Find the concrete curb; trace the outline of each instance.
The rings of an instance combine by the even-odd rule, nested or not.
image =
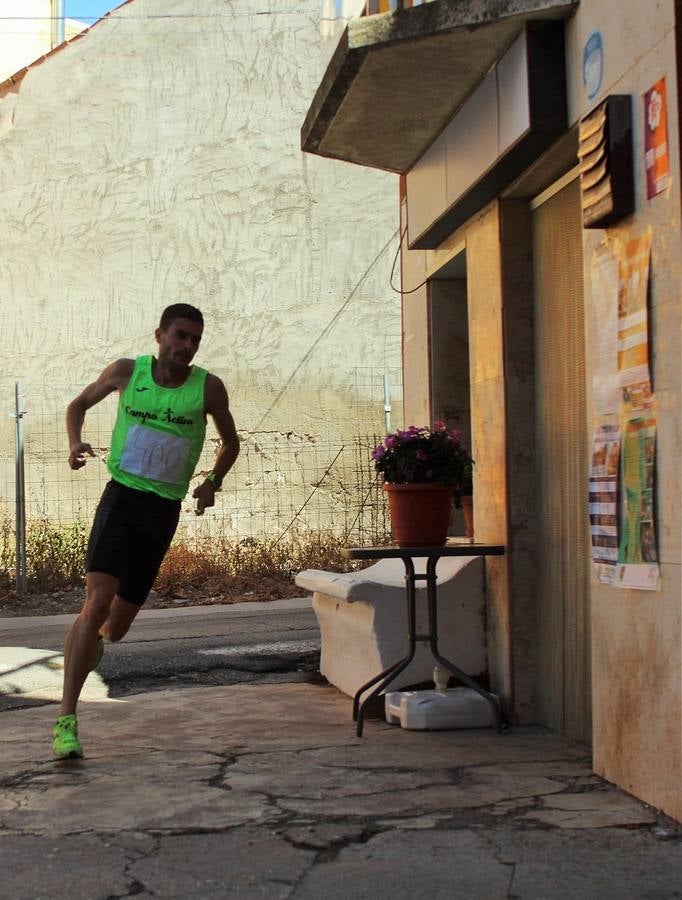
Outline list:
[[[287,612],[308,610],[312,608],[312,597],[302,597],[298,598],[287,598],[264,602],[246,602],[235,604],[221,604],[186,607],[142,610],[137,619],[161,619],[191,617],[197,615],[217,614],[230,617],[249,617],[257,614]],[[45,626],[69,624],[76,618],[75,613],[49,616],[21,616],[0,618],[0,631],[18,630],[35,625]]]

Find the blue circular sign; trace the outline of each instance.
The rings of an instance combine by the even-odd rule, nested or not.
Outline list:
[[[598,93],[602,85],[604,66],[603,40],[602,35],[599,31],[595,31],[590,35],[585,44],[583,55],[583,81],[587,94],[589,100],[594,99]]]

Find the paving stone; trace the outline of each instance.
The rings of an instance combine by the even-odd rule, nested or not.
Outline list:
[[[342,844],[362,839],[365,826],[356,822],[344,822],[332,823],[320,822],[315,824],[301,825],[296,825],[285,829],[281,834],[291,843],[305,848],[324,849],[331,848]]]
[[[349,900],[375,899],[380,897],[425,898],[432,900],[505,900],[514,867],[498,862],[494,850],[483,836],[467,830],[429,833],[427,843],[412,834],[397,832],[379,835],[366,843],[345,848],[333,861],[316,866],[304,879],[292,896],[292,900]]]
[[[128,894],[130,880],[125,871],[127,861],[124,849],[104,845],[97,835],[81,835],[65,838],[44,837],[25,834],[20,836],[0,835],[0,858],[2,862],[2,879],[0,894],[13,900],[52,900],[56,897],[102,900],[109,897]]]
[[[322,685],[280,684],[206,687],[133,696],[124,701],[84,703],[79,717],[87,759],[55,764],[50,758],[50,732],[55,716],[54,706],[8,711],[3,716],[3,741],[0,746],[0,853],[13,864],[20,849],[32,867],[26,895],[2,883],[1,895],[53,899],[55,878],[65,872],[66,894],[74,900],[121,896],[248,900],[252,898],[416,897],[493,900],[505,896],[514,874],[511,898],[550,900],[554,897],[674,898],[679,895],[680,834],[661,819],[662,841],[653,831],[653,812],[592,774],[586,748],[536,727],[499,735],[490,729],[461,732],[409,732],[370,720],[363,740],[353,734],[349,699]],[[605,892],[608,851],[617,847],[615,884],[627,884],[630,892],[593,894],[588,885]],[[70,888],[82,856],[83,883]]]
[[[129,871],[150,893],[165,900],[184,900],[188,897],[197,897],[203,900],[249,900],[253,898],[284,899],[291,895],[292,886],[301,878],[314,859],[314,852],[296,848],[281,838],[265,834],[260,830],[246,828],[219,834],[192,834],[161,838],[155,854],[130,866]]]
[[[542,832],[497,831],[489,837],[497,849],[500,860],[514,865],[514,876],[509,895],[519,900],[573,900],[585,898],[591,900],[671,900],[682,897],[682,842],[678,841],[673,845],[657,841],[649,832],[618,829],[601,829],[597,832],[569,832],[557,830]]]
[[[584,793],[560,795],[541,799],[544,808],[527,812],[525,818],[539,821],[562,828],[585,828],[592,829],[613,826],[639,825],[656,822],[655,814],[638,801],[623,792],[615,790],[594,790]]]
[[[378,826],[385,829],[393,828],[401,830],[426,830],[438,827],[442,822],[446,821],[451,817],[450,813],[445,813],[438,815],[425,815],[413,818],[395,819],[379,819],[377,823]]]

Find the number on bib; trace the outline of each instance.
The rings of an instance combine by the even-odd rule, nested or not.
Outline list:
[[[182,482],[189,456],[191,443],[189,439],[172,435],[141,425],[131,425],[127,435],[121,458],[120,466],[123,471],[161,482],[177,484]]]

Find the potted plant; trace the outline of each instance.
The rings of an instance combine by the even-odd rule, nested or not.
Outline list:
[[[437,546],[445,543],[453,500],[458,507],[466,487],[470,488],[473,460],[461,443],[461,432],[447,429],[445,422],[437,421],[430,427],[412,426],[389,435],[373,449],[372,456],[377,472],[384,477],[384,489],[388,495],[394,537],[398,546]]]

